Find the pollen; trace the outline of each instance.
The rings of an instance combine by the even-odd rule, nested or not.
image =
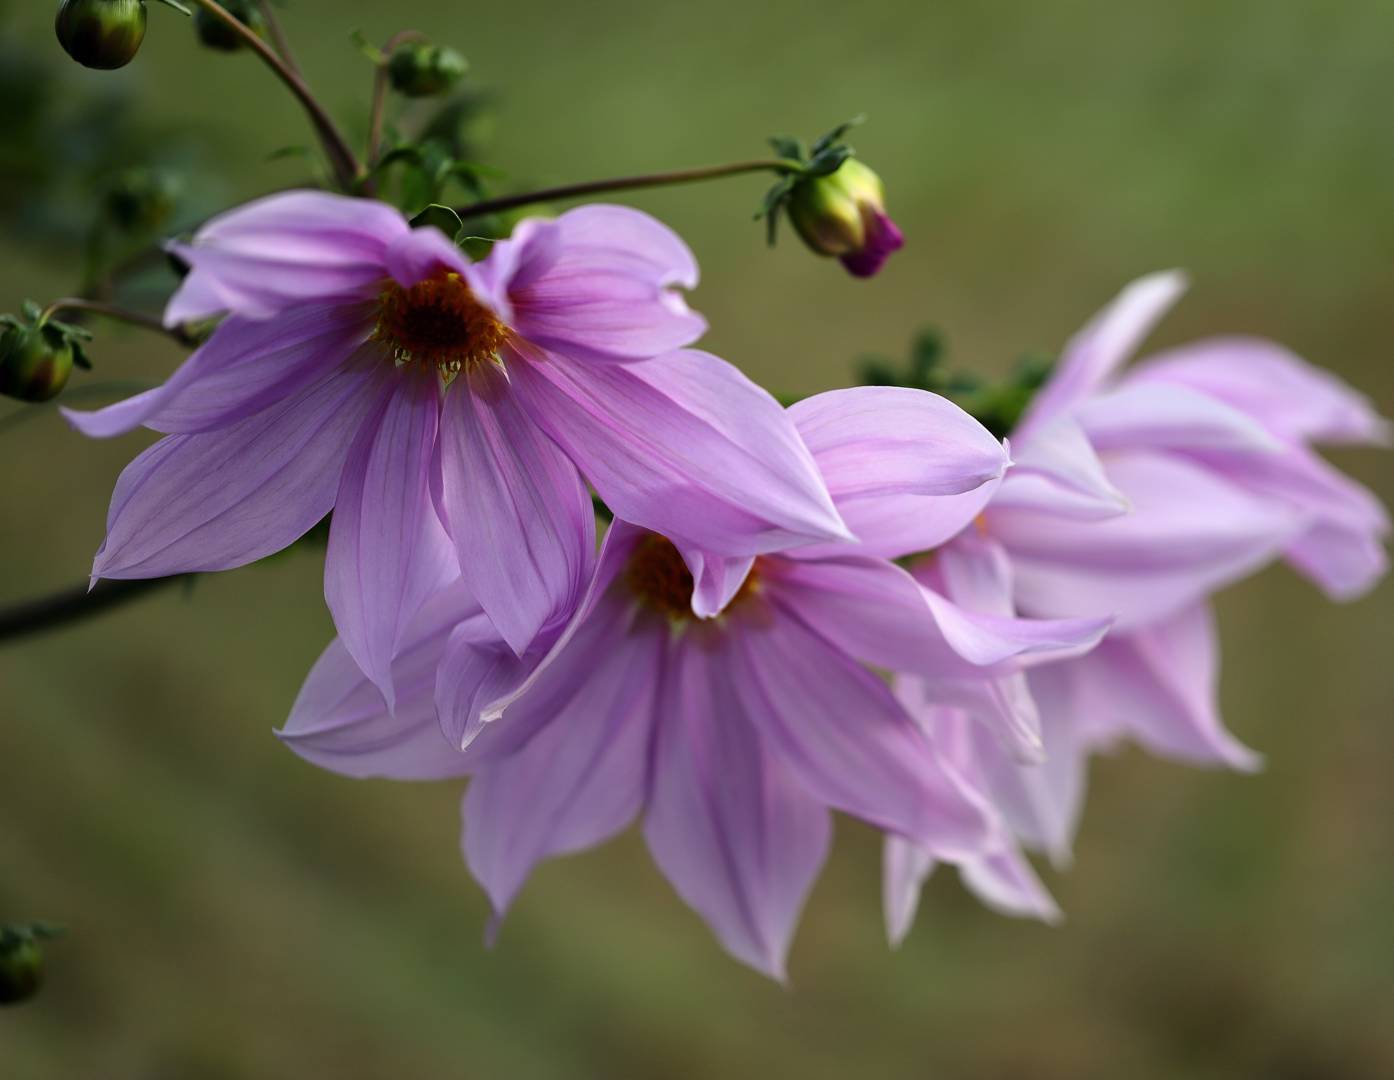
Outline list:
[[[507,338],[508,331],[485,306],[478,301],[462,277],[455,273],[443,273],[407,288],[392,284],[381,295],[377,327],[373,336],[387,347],[394,362],[399,365],[416,364],[435,366],[447,379],[476,364],[492,361]]]
[[[643,605],[676,622],[693,619],[692,600],[695,584],[691,573],[678,550],[667,538],[654,534],[645,537],[636,547],[624,571],[624,581],[629,590]],[[725,610],[729,610],[759,590],[759,564],[758,560]]]

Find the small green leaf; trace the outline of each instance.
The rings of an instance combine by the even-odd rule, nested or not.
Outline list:
[[[415,228],[431,226],[437,228],[447,236],[454,238],[463,230],[463,224],[459,216],[453,208],[439,203],[431,203],[411,219],[410,224]]]
[[[861,114],[837,126],[817,140],[812,147],[812,156],[816,158],[821,153],[842,140],[843,136],[854,127],[862,124],[865,120],[865,115]]]
[[[350,39],[360,52],[377,66],[385,64],[388,58],[378,47],[371,42],[361,30],[355,29],[350,32]]]
[[[806,150],[802,140],[789,136],[778,135],[768,138],[769,144],[780,157],[797,161],[805,160]]]

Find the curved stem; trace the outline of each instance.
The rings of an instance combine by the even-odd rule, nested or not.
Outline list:
[[[403,30],[389,38],[381,48],[382,58],[376,67],[373,90],[369,136],[367,150],[367,159],[370,168],[376,163],[382,134],[388,85],[388,64],[396,49],[408,41],[426,41],[426,35],[414,30]]]
[[[354,154],[328,114],[298,74],[257,35],[214,0],[190,0],[222,22],[235,33],[270,67],[306,110],[325,150],[340,186],[346,191],[352,191],[361,173],[361,168]]]
[[[119,607],[139,597],[156,591],[174,582],[191,579],[192,575],[179,575],[170,577],[99,582],[92,590],[83,584],[13,605],[0,611],[0,642],[48,631]]]
[[[294,58],[289,41],[274,11],[274,7],[270,0],[258,0],[258,5],[276,51],[288,68],[298,76],[301,72]]]
[[[181,345],[188,347],[195,347],[199,342],[181,327],[169,327],[164,325],[158,317],[97,300],[75,297],[54,300],[42,313],[39,320],[40,325],[61,311],[80,311],[109,318],[165,335]]]
[[[591,194],[667,186],[758,172],[795,173],[802,172],[806,166],[792,159],[776,158],[748,161],[577,183],[479,201],[455,209],[462,219],[508,210],[534,203],[563,200]]]

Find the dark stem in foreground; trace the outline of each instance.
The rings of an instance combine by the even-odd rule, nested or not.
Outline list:
[[[403,30],[389,38],[381,48],[381,58],[376,67],[373,90],[367,151],[367,161],[370,169],[376,165],[382,136],[389,76],[388,64],[394,52],[403,44],[413,41],[427,41],[425,34],[414,30]]]
[[[456,208],[457,214],[463,219],[486,215],[536,203],[564,200],[592,194],[675,185],[758,172],[797,173],[805,171],[804,163],[782,158],[752,160],[720,165],[583,182],[484,200]]]
[[[298,76],[301,72],[294,58],[289,41],[275,13],[273,3],[269,0],[258,0],[258,5],[276,51],[288,68]]]
[[[0,643],[56,629],[114,609],[140,597],[157,591],[175,582],[191,580],[194,575],[178,575],[169,577],[131,580],[102,581],[89,591],[86,584],[76,586],[0,609]]]
[[[353,152],[329,115],[297,72],[255,33],[214,0],[191,0],[221,21],[270,67],[306,110],[325,150],[340,186],[344,191],[352,191],[359,179],[361,168]]]

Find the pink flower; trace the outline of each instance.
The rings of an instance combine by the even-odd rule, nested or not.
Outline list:
[[[980,511],[1007,463],[1003,450],[979,424],[934,394],[891,388],[864,388],[820,395],[789,410],[847,520],[859,522],[861,545],[819,545],[741,561],[686,556],[662,536],[617,520],[606,537],[588,598],[544,657],[517,659],[492,642],[478,618],[423,620],[417,645],[403,652],[399,684],[416,687],[393,720],[357,688],[342,646],[332,645],[309,678],[282,735],[296,753],[339,772],[410,779],[473,772],[464,807],[466,859],[502,917],[537,861],[598,844],[642,817],[646,840],[662,872],[737,958],[779,978],[798,913],[827,852],[830,808],[853,814],[941,858],[966,859],[988,846],[987,808],[943,760],[869,665],[947,680],[1016,671],[1023,655],[1085,647],[1103,632],[1104,620],[1032,621],[973,614],[924,589],[890,559],[953,534]],[[721,610],[713,619],[697,617],[704,571]],[[428,674],[436,657],[441,661],[433,689]]]
[[[595,543],[588,479],[616,512],[691,547],[747,558],[792,544],[847,536],[809,455],[777,403],[723,360],[683,348],[706,328],[676,290],[696,285],[698,268],[679,237],[648,216],[619,206],[588,206],[551,221],[530,220],[473,264],[436,229],[411,229],[398,212],[380,203],[310,192],[272,196],[216,218],[176,251],[193,268],[166,311],[169,323],[230,311],[229,317],[163,386],[97,412],[66,414],[78,429],[101,438],[145,425],[168,435],[130,464],[118,482],[93,577],[133,578],[232,568],[280,550],[334,510],[326,563],[326,597],[347,650],[391,700],[390,665],[422,600],[458,574],[511,648],[520,653],[548,626],[566,622],[588,581]]]

